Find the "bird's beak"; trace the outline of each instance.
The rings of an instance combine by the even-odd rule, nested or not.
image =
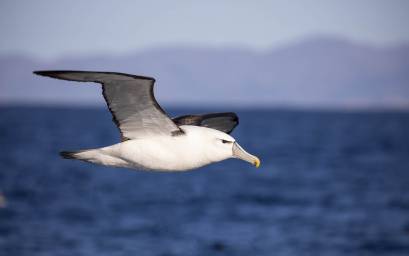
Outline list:
[[[234,142],[233,147],[233,157],[246,161],[254,165],[258,168],[260,165],[260,161],[257,157],[252,155],[247,152],[236,142]]]

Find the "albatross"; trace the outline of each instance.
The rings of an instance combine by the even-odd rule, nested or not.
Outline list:
[[[245,151],[229,133],[238,125],[239,120],[235,113],[214,113],[199,115],[185,115],[171,119],[156,101],[153,90],[155,78],[114,72],[74,71],[34,71],[34,74],[65,80],[81,82],[94,82],[102,85],[102,93],[120,133],[120,143],[100,148],[59,152],[62,157],[68,159],[75,159],[107,166],[128,168],[142,170],[171,171],[186,171],[231,158],[240,159],[259,167],[260,161],[257,157]]]

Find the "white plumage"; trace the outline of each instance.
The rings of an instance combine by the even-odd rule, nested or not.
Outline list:
[[[238,158],[250,162],[258,167],[260,163],[258,158],[248,153],[240,147],[233,137],[228,134],[238,123],[238,117],[233,113],[220,113],[201,115],[191,115],[170,119],[156,101],[153,94],[153,85],[155,80],[152,78],[119,73],[105,72],[71,71],[37,71],[36,74],[62,79],[85,82],[97,82],[102,84],[104,97],[116,123],[121,133],[121,142],[107,147],[69,152],[65,151],[60,154],[65,158],[76,159],[108,166],[161,171],[182,171],[194,169],[212,163],[231,158]]]

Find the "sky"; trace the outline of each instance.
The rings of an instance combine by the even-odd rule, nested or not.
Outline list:
[[[171,46],[230,47],[241,47],[260,50],[276,47],[311,36],[320,35],[330,35],[342,37],[370,44],[384,46],[393,45],[409,42],[409,1],[401,0],[353,0],[251,1],[169,1],[101,0],[97,1],[49,0],[24,1],[19,0],[0,0],[0,56],[17,54],[49,59],[70,55],[122,54],[151,48]]]

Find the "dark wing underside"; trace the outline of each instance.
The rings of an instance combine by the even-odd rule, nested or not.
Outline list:
[[[215,113],[199,115],[186,115],[177,117],[172,119],[175,124],[180,125],[188,125],[201,126],[210,128],[215,129],[227,133],[231,133],[234,128],[238,125],[239,121],[238,116],[234,113],[228,112],[226,113]]]
[[[36,71],[35,74],[66,80],[82,82],[94,82],[102,84],[102,92],[109,109],[113,116],[113,120],[120,130],[122,140],[141,138],[159,134],[164,135],[171,135],[180,133],[181,131],[177,125],[170,119],[154,98],[153,89],[155,80],[153,78],[120,73],[108,72],[78,71]]]

